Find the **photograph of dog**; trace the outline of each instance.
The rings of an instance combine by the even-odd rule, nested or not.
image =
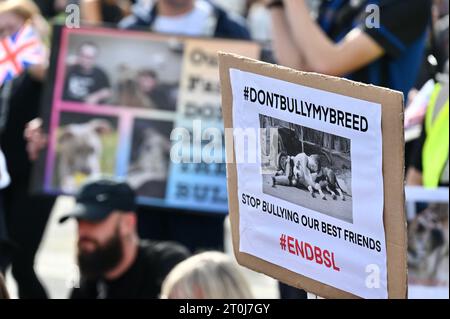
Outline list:
[[[434,286],[447,286],[448,290],[449,280],[449,207],[447,203],[429,203],[426,208],[417,213],[415,217],[408,222],[408,255],[409,283],[413,285]],[[421,203],[422,207],[425,204]]]
[[[141,119],[136,119],[134,123],[131,154],[127,177],[128,183],[137,191],[138,195],[146,197],[161,198],[165,197],[169,166],[171,145],[170,136],[173,126],[173,122],[155,120]]]
[[[110,117],[101,117],[97,116],[93,117],[86,114],[62,112],[57,134],[56,161],[56,167],[54,171],[54,181],[55,187],[59,189],[64,193],[71,194],[75,193],[82,184],[89,179],[105,175],[113,175],[115,166],[117,135],[117,119]]]
[[[338,179],[337,181],[336,175],[332,169],[327,167],[323,167],[319,173],[315,173],[317,174],[315,178],[317,184],[318,182],[319,186],[319,191],[323,189],[327,190],[332,196],[333,199],[336,199],[338,194],[341,200],[345,200],[344,194],[342,189],[339,184]],[[323,193],[321,193],[322,197],[325,196]]]
[[[118,76],[116,87],[116,96],[114,100],[114,104],[122,106],[141,108],[152,110],[176,111],[179,86],[179,82],[171,83],[162,83],[158,74],[155,70],[148,69],[132,70],[126,63],[119,66]]]
[[[349,139],[291,123],[267,116],[260,115],[261,135],[260,133],[261,153],[262,188],[264,193],[334,217],[352,223],[353,221],[351,179],[351,144]],[[275,129],[277,134],[269,133]]]

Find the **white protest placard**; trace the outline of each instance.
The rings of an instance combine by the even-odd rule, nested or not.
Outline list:
[[[401,135],[384,144],[389,134],[383,131],[383,118],[387,101],[401,106],[402,101],[397,92],[363,85],[359,86],[350,81],[313,74],[302,73],[226,54],[220,56],[225,127],[233,127],[234,142],[227,144],[228,159],[232,160],[227,166],[229,199],[235,254],[241,264],[323,297],[401,298],[406,294],[405,237],[402,187],[399,177],[403,169],[385,179],[386,172],[401,167],[400,158],[390,158],[390,164],[386,165],[386,156],[395,151],[390,144],[401,140]],[[389,269],[396,263],[403,266],[395,271],[403,276],[397,279],[389,278]],[[402,132],[402,116],[385,123]],[[397,256],[390,265],[387,258],[393,255],[391,236],[397,247]],[[385,228],[387,218],[397,226],[398,235],[393,234],[391,226]],[[402,207],[398,212],[387,212],[386,206]],[[381,92],[385,94],[385,100],[370,98]]]

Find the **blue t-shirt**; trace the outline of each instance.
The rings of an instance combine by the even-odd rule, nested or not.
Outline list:
[[[357,1],[343,0],[324,0],[321,5],[319,11],[318,21],[323,30],[336,42],[342,40],[348,32],[355,28],[360,28],[381,46],[385,52],[384,56],[359,70],[347,75],[347,77],[353,80],[386,87],[403,92],[405,97],[413,86],[419,72],[425,50],[427,33],[431,18],[431,0],[381,0],[375,1],[361,0]],[[377,5],[379,9],[379,27],[370,27],[378,20],[373,18],[373,11],[369,5]]]

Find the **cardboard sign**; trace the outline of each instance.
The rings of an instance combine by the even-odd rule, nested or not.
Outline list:
[[[111,176],[126,179],[139,194],[139,204],[211,213],[226,213],[228,209],[224,160],[222,159],[207,165],[196,154],[203,152],[202,128],[215,127],[221,136],[223,132],[217,51],[224,48],[233,52],[257,58],[260,51],[259,45],[251,42],[216,39],[201,39],[158,34],[147,32],[99,28],[72,29],[58,26],[54,32],[50,70],[41,114],[50,137],[48,147],[35,167],[34,188],[40,192],[51,194],[74,194],[85,181],[103,176]],[[183,154],[171,153],[173,146],[178,143],[180,130],[191,142]]]
[[[404,208],[404,169],[403,98],[401,93],[334,77],[296,71],[230,54],[219,54],[223,112],[225,129],[233,128],[233,138],[226,139],[229,207],[235,256],[241,265],[266,274],[285,283],[326,298],[405,298],[407,287],[406,240],[406,226]]]

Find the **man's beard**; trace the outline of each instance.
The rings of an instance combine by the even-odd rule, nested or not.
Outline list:
[[[78,255],[78,264],[82,275],[89,279],[94,279],[100,277],[117,266],[123,257],[122,245],[118,231],[116,231],[114,235],[102,246],[96,241],[91,239],[85,239],[96,245],[96,249],[91,252],[82,252],[79,248]]]

